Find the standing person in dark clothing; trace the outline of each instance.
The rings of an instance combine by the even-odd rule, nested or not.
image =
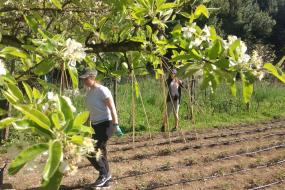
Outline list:
[[[95,149],[100,156],[87,157],[91,163],[99,172],[99,176],[94,185],[97,187],[101,187],[105,185],[111,178],[107,156],[107,150],[106,148],[108,139],[112,136],[113,132],[118,128],[118,118],[117,113],[111,92],[108,88],[102,85],[96,81],[97,71],[95,70],[87,70],[80,78],[84,79],[84,84],[87,86],[88,90],[86,97],[86,104],[88,109],[90,113],[90,118],[91,124],[95,132],[93,137],[96,141]]]
[[[167,80],[166,81],[168,89],[168,93],[166,102],[167,102],[167,111],[163,118],[163,124],[161,128],[161,132],[165,132],[165,127],[167,123],[167,119],[170,113],[173,111],[175,120],[175,125],[172,129],[172,131],[176,131],[178,129],[179,125],[179,107],[181,100],[181,95],[182,81],[180,80],[176,77],[177,72],[174,68],[170,74]]]

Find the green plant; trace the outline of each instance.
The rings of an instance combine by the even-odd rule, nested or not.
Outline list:
[[[47,158],[43,174],[42,189],[58,189],[62,178],[64,174],[69,175],[77,171],[77,163],[85,156],[90,153],[94,153],[94,143],[91,137],[93,130],[92,128],[84,125],[88,119],[89,113],[87,112],[82,112],[75,115],[75,108],[68,97],[55,94],[51,92],[45,93],[41,93],[38,89],[34,88],[32,89],[27,83],[22,83],[25,88],[25,96],[16,85],[7,83],[7,89],[2,91],[3,95],[7,98],[12,105],[20,114],[5,119],[0,122],[0,129],[10,124],[11,124],[17,129],[23,131],[32,131],[33,134],[39,137],[36,143],[22,151],[10,164],[8,170],[10,175],[16,174],[27,162],[31,161],[45,152],[48,152],[48,158]]]

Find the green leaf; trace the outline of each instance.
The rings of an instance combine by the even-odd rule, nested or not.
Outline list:
[[[84,140],[84,137],[82,136],[75,135],[71,137],[71,142],[76,143],[74,144],[82,145]]]
[[[222,54],[223,50],[222,48],[222,44],[220,40],[215,40],[213,45],[209,50],[208,52],[209,58],[213,60],[213,59],[217,59],[218,56]]]
[[[177,13],[179,14],[186,18],[190,19],[191,16],[192,15],[186,12],[179,12],[181,13]]]
[[[229,54],[236,62],[238,59],[238,55],[236,51],[236,50],[240,45],[240,40],[237,40],[231,44],[229,48]]]
[[[281,60],[275,65],[278,67],[282,67],[282,66],[285,61],[285,56],[283,56]]]
[[[53,69],[56,64],[57,63],[53,60],[55,59],[46,59],[42,61],[35,67],[36,68],[32,71],[36,74],[40,76],[43,75],[44,75],[48,73]]]
[[[6,99],[7,99],[10,104],[15,104],[19,101],[18,100],[17,98],[6,91],[3,91],[2,89],[2,93],[5,98]]]
[[[62,5],[60,1],[58,0],[51,0],[54,5],[59,9],[62,9]]]
[[[207,8],[205,8],[207,7],[203,5],[199,5],[196,9],[194,13],[195,17],[197,18],[202,14],[207,18],[209,18],[209,12]]]
[[[15,97],[20,101],[23,102],[24,100],[23,95],[21,91],[16,85],[9,83],[7,83],[8,92]]]
[[[1,120],[0,123],[0,129],[2,129],[10,125],[15,121],[18,119],[13,117],[12,117],[8,117],[6,118]]]
[[[28,129],[35,126],[33,124],[30,120],[24,119],[22,120],[16,121],[12,123],[13,127],[18,130],[23,130]]]
[[[30,119],[41,127],[45,129],[50,129],[51,123],[49,119],[46,115],[39,111],[35,109],[28,107],[30,106],[22,105],[23,106],[18,105],[14,105],[14,107],[25,115]]]
[[[9,174],[12,175],[16,174],[28,161],[34,160],[37,156],[43,152],[48,150],[48,144],[36,144],[26,149],[19,154],[11,163],[8,169]]]
[[[3,75],[1,76],[3,80],[9,83],[16,84],[17,84],[17,82],[14,77],[9,74],[5,74],[7,75]]]
[[[58,114],[59,113],[53,113],[51,117],[53,123],[56,129],[60,130],[62,127],[60,124],[60,120]]]
[[[147,28],[146,32],[147,30],[147,36],[150,40],[152,36],[152,34],[153,32],[151,27],[148,25],[146,25],[146,30]]]
[[[35,32],[37,32],[38,28],[38,24],[36,20],[33,16],[29,15],[29,16],[24,15],[24,18],[28,26]]]
[[[76,68],[74,67],[72,67],[68,66],[69,75],[70,75],[72,81],[73,89],[77,89],[78,87],[78,73]]]
[[[15,56],[21,58],[26,59],[28,56],[26,53],[14,47],[5,47],[5,48],[1,50],[0,54],[5,54],[3,55],[7,54]]]
[[[214,40],[213,41],[217,39],[217,34],[215,28],[216,27],[211,26],[209,27],[210,33],[210,39]]]
[[[43,181],[42,186],[40,189],[41,190],[58,190],[60,187],[61,182],[63,177],[63,173],[60,172],[58,168],[52,177],[51,177],[49,181]]]
[[[87,111],[84,112],[82,112],[77,115],[74,121],[74,125],[73,123],[74,126],[79,126],[85,124],[89,117],[89,112]]]
[[[60,102],[60,106],[61,110],[64,115],[66,121],[71,120],[73,120],[73,113],[71,108],[68,103],[64,98],[60,96],[59,98]]]
[[[264,64],[263,68],[265,69],[274,76],[284,83],[285,83],[285,74],[281,71],[277,69],[279,67],[276,67],[270,63],[265,63],[267,64]]]
[[[171,33],[174,37],[181,34],[181,32],[182,26],[179,24],[175,25],[175,26],[172,31]]]
[[[32,89],[26,82],[22,82],[23,85],[25,89],[27,95],[31,103],[33,100],[33,96]]]
[[[49,181],[50,179],[56,172],[57,171],[61,161],[63,158],[63,154],[62,145],[60,141],[57,140],[53,140],[55,141],[49,143],[49,156],[46,164],[44,170],[43,174],[43,178],[45,181]]]
[[[159,10],[171,9],[177,7],[177,4],[173,3],[165,3],[163,4],[159,7],[156,8]]]
[[[33,96],[36,100],[37,99],[41,98],[41,94],[39,90],[37,88],[33,88]]]
[[[44,28],[46,28],[46,24],[42,16],[42,15],[39,14],[39,12],[34,12],[33,15],[34,17],[40,25]]]
[[[82,133],[87,133],[91,135],[92,134],[94,134],[94,129],[92,127],[88,127],[83,125],[81,125],[79,129],[79,132]]]
[[[221,69],[225,69],[228,68],[230,63],[228,59],[224,58],[223,58],[219,60],[214,64]]]
[[[242,86],[242,91],[244,102],[247,103],[250,101],[252,93],[253,93],[253,83],[252,79],[250,75],[250,73],[245,73],[241,72]]]
[[[201,69],[202,69],[202,67],[203,65],[196,62],[197,63],[188,63],[181,68],[178,72],[178,75],[187,76],[191,76]]]

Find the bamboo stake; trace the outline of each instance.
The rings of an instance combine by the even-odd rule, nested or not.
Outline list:
[[[144,104],[144,103],[141,92],[140,87],[139,89],[139,94],[140,100],[142,104],[143,109],[146,119],[149,132],[149,137],[151,141],[152,138],[151,129],[148,118]],[[137,84],[138,84],[138,82],[136,78],[136,75],[134,75],[134,78]]]
[[[135,85],[134,87],[134,72],[132,69],[131,76],[132,92],[131,90],[132,94],[132,110],[131,115],[132,113],[131,123],[133,131],[133,136],[132,134],[133,142],[133,147],[134,149],[135,135],[135,102],[134,89]]]
[[[166,93],[167,94],[165,86],[165,78],[163,74],[160,78],[161,79],[161,83],[163,92],[163,100],[164,98],[163,104],[164,112],[163,119],[166,118],[166,124],[168,135],[169,142],[171,145],[171,136],[169,126],[169,120],[167,112],[167,103],[166,99],[167,97]],[[162,67],[162,64],[161,65]]]
[[[63,62],[61,69],[61,75],[60,90],[60,95],[62,95],[64,88],[65,83],[64,85],[64,79],[65,71],[64,73],[65,67]]]

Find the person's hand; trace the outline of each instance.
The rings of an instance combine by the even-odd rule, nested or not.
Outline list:
[[[122,130],[120,129],[119,124],[114,124],[115,132],[117,136],[122,136],[123,134]]]

